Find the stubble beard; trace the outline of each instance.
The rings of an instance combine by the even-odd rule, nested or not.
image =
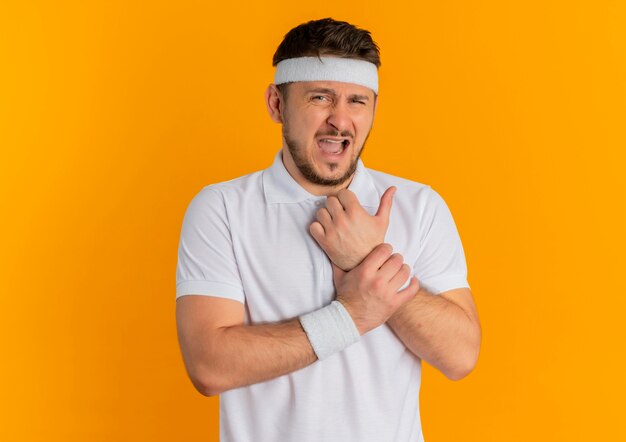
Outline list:
[[[369,134],[367,136],[362,147],[353,161],[351,161],[350,165],[344,174],[337,178],[331,179],[322,177],[314,170],[312,165],[302,154],[305,150],[305,146],[300,146],[297,141],[291,138],[289,134],[289,124],[285,118],[282,128],[282,134],[295,165],[306,180],[313,184],[324,186],[333,187],[339,186],[351,178],[357,169],[358,161],[362,153]],[[339,136],[339,132],[332,134],[324,134],[330,136]],[[350,148],[355,148],[352,142]],[[331,169],[338,166],[332,165]]]

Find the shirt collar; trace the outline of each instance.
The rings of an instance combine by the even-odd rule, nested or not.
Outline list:
[[[264,171],[263,176],[263,185],[266,201],[269,203],[296,203],[310,199],[322,199],[324,197],[311,194],[293,179],[285,167],[282,160],[282,150],[279,150],[274,159],[272,166]],[[372,178],[360,158],[357,163],[355,174],[348,188],[350,191],[354,192],[362,206],[377,208],[379,204],[380,196],[377,191]]]

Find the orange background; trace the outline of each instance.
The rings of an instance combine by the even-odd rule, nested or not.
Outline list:
[[[421,400],[426,441],[626,441],[623,413],[624,316],[625,224],[623,168],[626,143],[626,9],[623,1],[347,2],[324,7],[283,1],[261,3],[181,1],[30,2],[4,1],[0,13],[0,199],[2,203],[0,328],[2,397],[0,439],[6,441],[217,440],[218,399],[200,396],[186,377],[175,331],[175,265],[182,216],[192,197],[205,185],[268,167],[280,145],[280,127],[268,119],[262,92],[273,77],[271,58],[284,33],[300,22],[330,16],[369,29],[382,50],[381,92],[377,118],[363,158],[367,166],[429,184],[443,196],[454,216],[465,247],[469,277],[483,326],[483,344],[478,367],[468,378],[454,383],[425,364]]]

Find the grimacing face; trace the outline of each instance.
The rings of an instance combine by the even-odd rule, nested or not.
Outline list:
[[[355,172],[357,163],[372,127],[375,110],[375,93],[369,88],[355,84],[331,81],[291,82],[282,114],[283,122],[282,131],[284,142],[301,178],[314,185],[336,187],[346,182]],[[288,158],[285,165],[289,170]]]

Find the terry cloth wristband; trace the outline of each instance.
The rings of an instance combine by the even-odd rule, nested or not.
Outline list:
[[[303,315],[299,317],[300,322],[307,335],[310,342],[319,360],[324,359],[334,353],[342,350],[359,340],[360,335],[356,326],[350,315],[345,308],[340,302],[335,300],[327,306],[320,309]]]

